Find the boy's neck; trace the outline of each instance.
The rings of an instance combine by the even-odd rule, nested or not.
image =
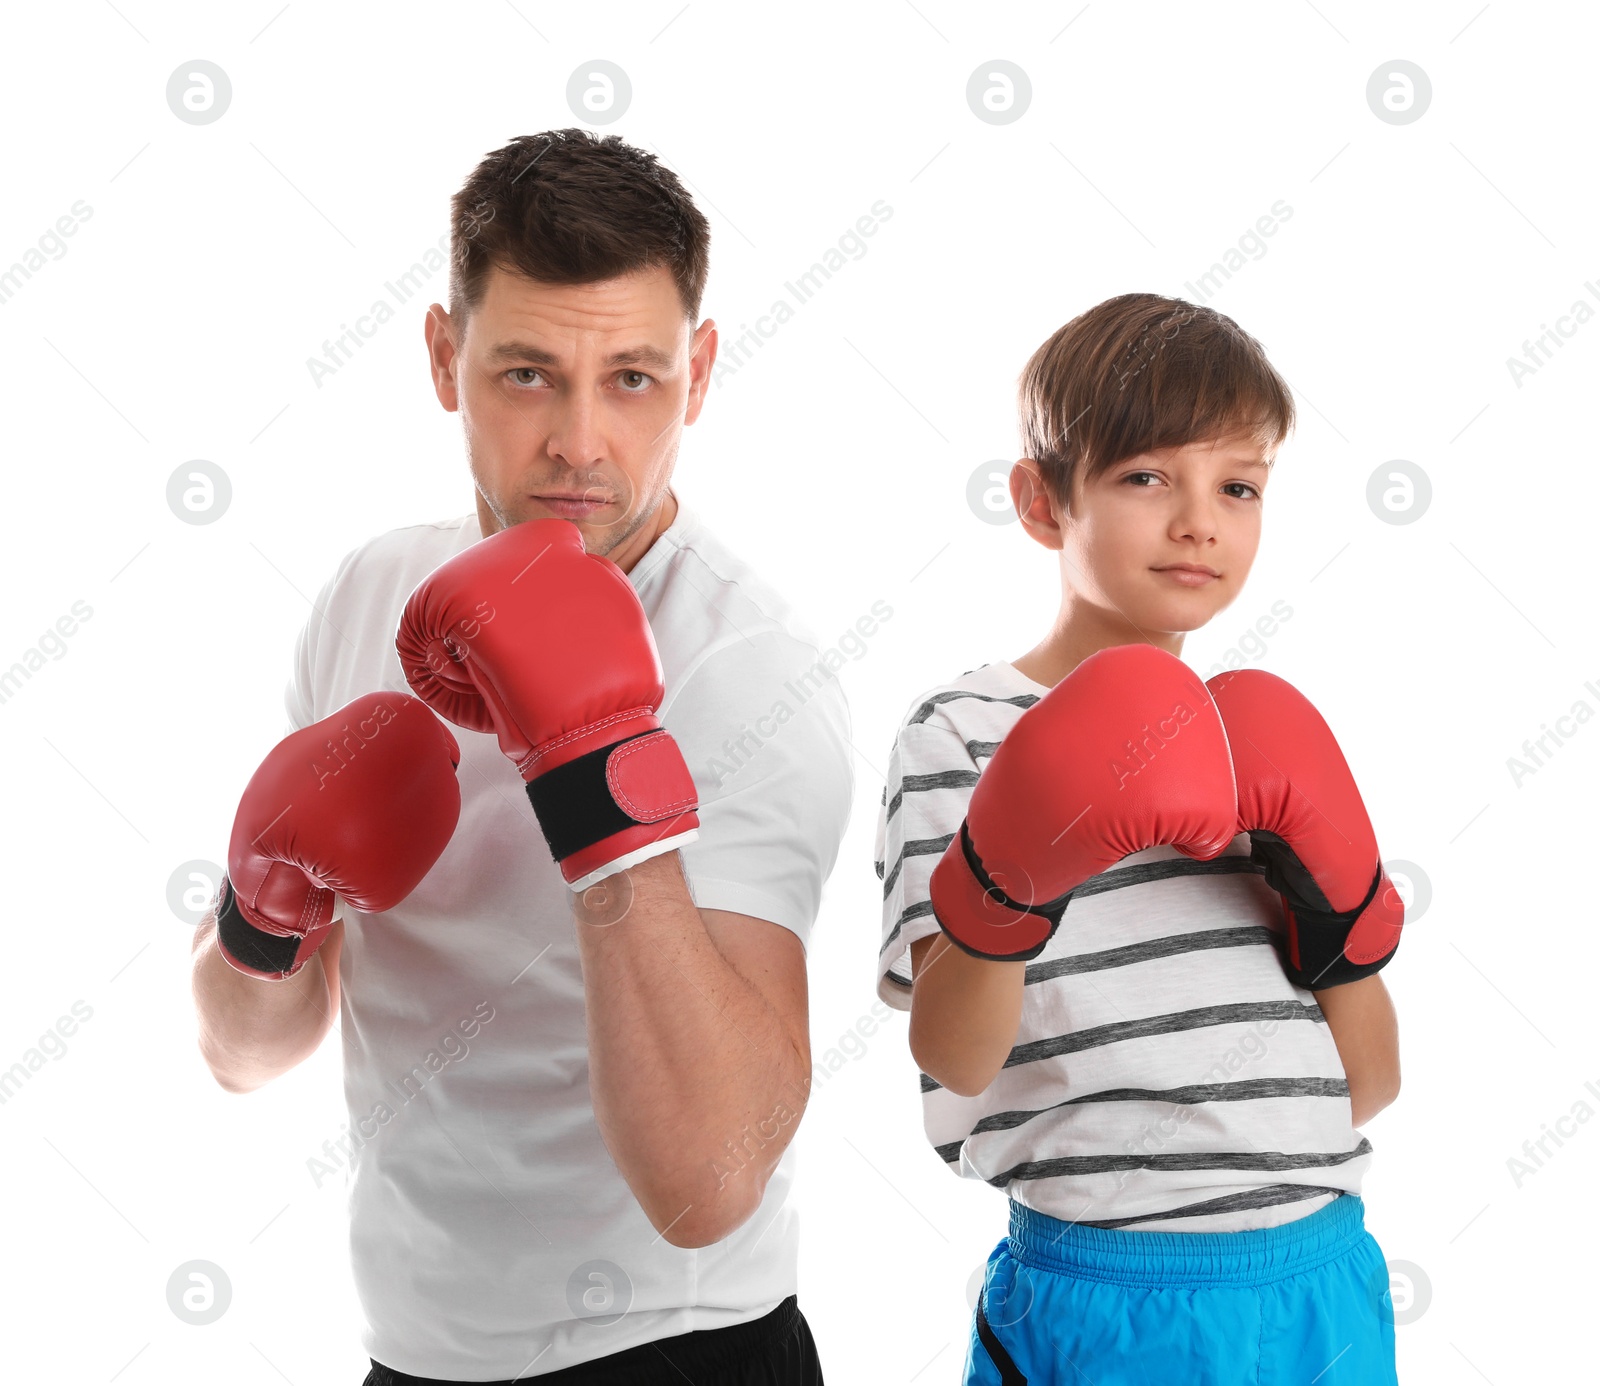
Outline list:
[[[1050,633],[1028,653],[1010,662],[1025,677],[1047,687],[1054,687],[1085,659],[1102,649],[1124,644],[1147,643],[1181,658],[1184,632],[1141,631],[1119,618],[1106,620],[1094,609],[1080,605],[1070,614],[1064,609]]]

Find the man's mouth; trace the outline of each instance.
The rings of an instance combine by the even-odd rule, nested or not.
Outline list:
[[[573,495],[565,494],[535,495],[533,499],[553,510],[556,514],[566,518],[581,517],[612,503],[609,499],[589,493]]]

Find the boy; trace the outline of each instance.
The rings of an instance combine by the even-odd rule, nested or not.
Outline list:
[[[1316,710],[1288,684],[1258,670],[1221,675],[1204,685],[1177,658],[1185,636],[1235,600],[1258,549],[1262,500],[1274,453],[1294,424],[1292,396],[1255,341],[1216,311],[1148,293],[1111,298],[1059,329],[1030,359],[1018,386],[1024,452],[1011,474],[1011,496],[1029,536],[1061,554],[1062,605],[1050,633],[1022,659],[987,664],[913,701],[892,750],[876,855],[885,898],[878,995],[911,1014],[909,1043],[922,1075],[926,1134],[953,1171],[1007,1190],[1011,1233],[990,1255],[969,1341],[965,1383],[1312,1381],[1324,1386],[1396,1380],[1386,1261],[1364,1224],[1359,1188],[1372,1148],[1354,1129],[1395,1099],[1399,1078],[1395,1016],[1378,971],[1395,951],[1402,912],[1343,756]]]

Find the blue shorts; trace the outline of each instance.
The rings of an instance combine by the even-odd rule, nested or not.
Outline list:
[[[1346,1193],[1304,1218],[1270,1228],[1224,1233],[1143,1232],[1080,1226],[1011,1203],[1011,1232],[990,1255],[974,1317],[963,1381],[966,1386],[1147,1386],[1153,1382],[1182,1382],[1189,1386],[1382,1386],[1396,1382],[1393,1311],[1385,1256],[1364,1225],[1362,1199]]]

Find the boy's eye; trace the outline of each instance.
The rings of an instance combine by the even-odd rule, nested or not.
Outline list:
[[[1248,483],[1236,483],[1226,483],[1225,489],[1238,489],[1244,491],[1246,495],[1234,497],[1240,499],[1259,498],[1260,493],[1255,487]],[[1154,473],[1147,471],[1135,471],[1127,474],[1122,478],[1123,482],[1135,484],[1137,489],[1150,489],[1138,482],[1137,478],[1150,478],[1158,481]]]

